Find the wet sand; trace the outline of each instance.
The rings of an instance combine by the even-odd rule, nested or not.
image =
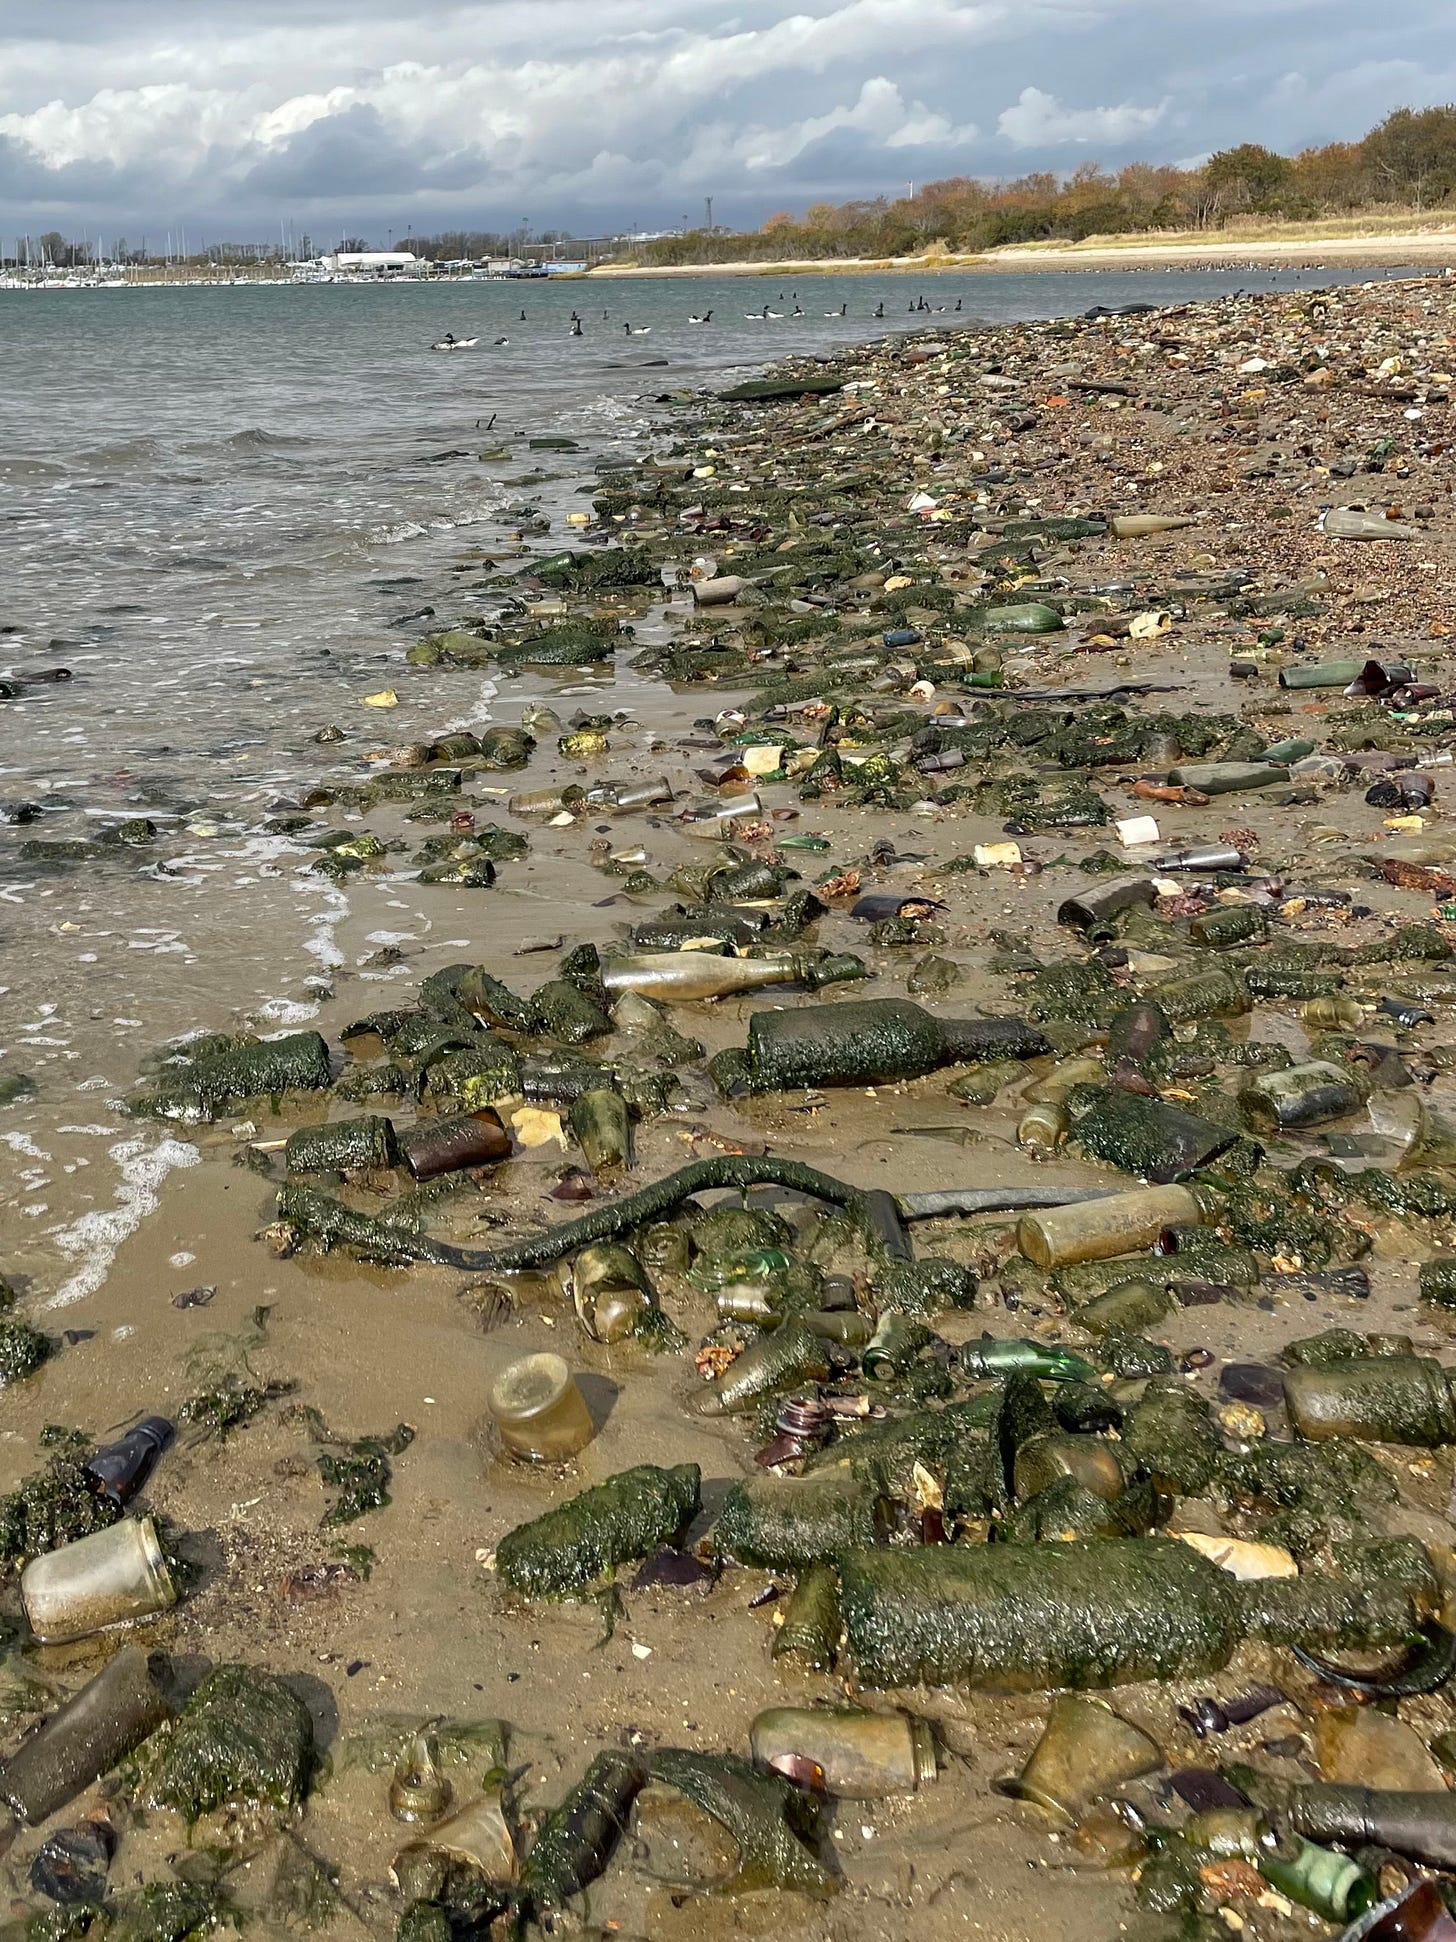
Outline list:
[[[745,1749],[748,1721],[765,1705],[841,1695],[835,1678],[787,1679],[768,1659],[769,1611],[750,1609],[768,1574],[731,1568],[713,1589],[631,1591],[609,1641],[597,1605],[512,1609],[487,1566],[506,1530],[580,1488],[637,1462],[700,1462],[709,1507],[752,1466],[746,1431],[691,1415],[692,1359],[591,1344],[562,1300],[528,1300],[487,1326],[456,1272],[271,1256],[258,1234],[273,1217],[273,1187],[233,1161],[247,1137],[275,1139],[319,1112],[307,1099],[173,1135],[198,1153],[120,1248],[103,1283],[58,1311],[24,1281],[24,1182],[8,1196],[9,1249],[32,1320],[79,1333],[38,1376],[7,1393],[0,1487],[32,1471],[43,1424],[76,1424],[98,1440],[142,1411],[169,1414],[211,1366],[290,1382],[333,1430],[352,1436],[413,1424],[416,1441],[394,1464],[391,1505],[337,1532],[319,1529],[324,1503],[308,1427],[275,1407],[222,1443],[185,1432],[147,1490],[201,1576],[176,1613],[144,1634],[180,1657],[259,1662],[296,1679],[336,1760],[297,1831],[339,1874],[346,1903],[328,1933],[393,1933],[386,1864],[401,1835],[384,1808],[386,1778],[346,1764],[347,1738],[387,1714],[508,1719],[528,1805],[554,1803],[601,1746]],[[1326,615],[1298,623],[1309,648],[1440,664],[1456,613],[1449,490],[1440,453],[1447,402],[1413,404],[1351,375],[1338,396],[1239,378],[1231,358],[1315,329],[1286,298],[1077,331],[1061,350],[1045,328],[985,333],[959,371],[888,350],[846,360],[880,387],[877,417],[897,455],[883,466],[883,493],[897,511],[917,484],[973,494],[983,454],[1024,471],[1027,500],[1044,512],[1100,506],[1192,510],[1197,526],[1149,540],[1092,539],[1075,554],[1079,577],[1158,582],[1200,560],[1251,565],[1264,586],[1327,572]],[[1020,1765],[1046,1713],[1042,1697],[925,1697],[951,1749],[937,1786],[910,1800],[834,1807],[829,1842],[845,1886],[823,1907],[774,1896],[719,1902],[649,1884],[625,1847],[590,1899],[590,1929],[658,1939],[776,1933],[839,1942],[974,1935],[995,1942],[1067,1931],[1110,1942],[1134,1915],[1127,1875],[1076,1866],[1036,1813],[996,1797],[989,1783]],[[614,682],[536,674],[502,683],[498,721],[528,701],[632,714],[595,770],[563,762],[544,741],[526,771],[480,777],[470,793],[480,816],[527,832],[532,851],[482,892],[353,877],[320,1030],[409,996],[429,972],[468,958],[522,989],[550,975],[554,957],[513,953],[542,932],[606,945],[660,905],[591,866],[592,837],[644,844],[659,879],[708,851],[664,813],[583,820],[558,831],[502,814],[508,794],[575,778],[667,776],[695,794],[694,724],[735,699],[728,684],[672,692],[621,667]],[[865,1187],[1127,1183],[1071,1156],[1039,1168],[1015,1147],[1016,1086],[991,1109],[971,1112],[938,1077],[876,1090],[723,1104],[689,1067],[679,1108],[640,1127],[632,1187],[728,1142],[760,1142]],[[826,861],[862,866],[865,886],[944,898],[945,947],[963,975],[942,1010],[1014,1009],[1016,988],[987,968],[998,930],[1023,934],[1048,958],[1070,949],[1054,921],[1068,873],[947,875],[938,866],[1002,835],[1002,820],[963,805],[871,812],[807,803],[784,828],[827,835]],[[1320,728],[1326,700],[1230,680],[1229,651],[1251,647],[1259,628],[1195,609],[1156,645],[1076,655],[1061,638],[1008,653],[1007,683],[1171,682],[1176,708],[1240,710],[1272,735]],[[500,1460],[485,1422],[485,1388],[509,1359],[553,1347],[585,1373],[600,1434],[567,1472],[537,1474]],[[1249,797],[1188,810],[1152,805],[1168,844],[1192,844],[1245,827],[1268,859],[1339,875],[1389,838],[1355,789],[1293,813]],[[1350,1304],[1328,1299],[1274,1312],[1230,1305],[1186,1309],[1156,1331],[1175,1351],[1206,1347],[1218,1361],[1262,1359],[1292,1334],[1351,1320]],[[1374,1221],[1373,1292],[1356,1325],[1407,1330],[1441,1348],[1445,1331],[1414,1307],[1414,1260],[1440,1237],[1413,1224]],[[1332,329],[1349,342],[1422,334],[1424,364],[1453,329],[1452,300],[1434,285],[1344,297]],[[548,1147],[496,1169],[467,1211],[478,1245],[558,1212],[543,1197],[570,1155]],[[1418,545],[1365,548],[1331,542],[1314,529],[1312,506],[1376,493],[1437,512]],[[1127,370],[1159,402],[1049,401],[1045,377],[1072,348],[1091,368]],[[840,905],[817,929],[823,947],[866,951],[877,995],[897,995],[920,952],[873,950]],[[1172,1687],[1126,1690],[1117,1703],[1181,1760],[1194,1758]],[[988,1287],[976,1312],[940,1320],[945,1336],[1063,1332],[1054,1311],[1001,1311]],[[1320,465],[1390,434],[1402,439],[1406,474],[1332,483]],[[690,611],[681,596],[598,601],[638,625],[638,646],[675,633]],[[711,1050],[741,1042],[753,1001],[731,1000],[674,1015]],[[182,1841],[161,1815],[125,1833],[118,1871],[153,1874]],[[1449,1458],[1388,1459],[1414,1508],[1445,1507]],[[755,475],[776,443],[815,434],[823,403],[766,413]],[[1358,879],[1373,935],[1382,915],[1426,916],[1430,899]],[[1018,370],[1035,423],[1018,431],[975,375]],[[1084,829],[1019,839],[1045,864],[1107,844],[1111,833]],[[713,1325],[710,1301],[673,1285],[665,1303],[693,1343]],[[954,407],[980,439],[926,459],[926,428]],[[67,1685],[106,1656],[110,1643],[29,1660]],[[918,1250],[976,1258],[976,1231],[950,1224],[916,1234]],[[1296,1694],[1288,1660],[1249,1648],[1219,1689],[1274,1671]],[[1257,1033],[1303,1045],[1295,1006],[1259,1009]],[[235,1028],[223,974],[213,999],[176,1027]],[[372,835],[419,841],[397,810],[369,812]],[[338,1542],[375,1552],[368,1580],[339,1569]],[[712,412],[694,455],[746,434]],[[17,1896],[36,1837],[24,1836],[6,1863]],[[971,1136],[964,1146],[895,1129],[951,1124]],[[864,860],[871,840],[888,837],[900,861],[878,870]],[[267,1856],[233,1881],[245,1901],[269,1869]],[[358,734],[335,772],[363,777]],[[178,1308],[178,1294],[214,1285],[206,1306]],[[1218,363],[1217,377],[1191,375],[1175,357]],[[399,937],[399,959],[380,963],[379,933]],[[446,568],[430,592],[444,609],[453,592]],[[579,504],[564,481],[547,510]]]

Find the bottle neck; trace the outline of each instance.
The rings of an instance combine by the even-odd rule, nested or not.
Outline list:
[[[1307,1573],[1296,1578],[1255,1580],[1237,1585],[1246,1634],[1271,1644],[1337,1651],[1390,1647],[1406,1643],[1417,1624],[1418,1613],[1409,1589],[1398,1583]]]

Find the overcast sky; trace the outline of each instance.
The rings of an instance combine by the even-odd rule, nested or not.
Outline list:
[[[6,0],[0,6],[0,238],[50,229],[153,243],[182,222],[195,240],[276,236],[284,219],[322,244],[347,229],[377,240],[446,227],[672,227],[713,199],[715,221],[752,228],[777,209],[883,193],[947,175],[1069,170],[1085,159],[1184,161],[1247,139],[1285,149],[1358,135],[1392,108],[1456,98],[1452,0],[929,0],[745,0],[717,11],[690,0],[413,0],[412,18],[397,0]]]

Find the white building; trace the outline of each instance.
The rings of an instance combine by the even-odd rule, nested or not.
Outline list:
[[[337,275],[381,277],[391,275],[423,273],[428,267],[410,251],[381,251],[347,252],[338,251],[322,258],[323,265]]]

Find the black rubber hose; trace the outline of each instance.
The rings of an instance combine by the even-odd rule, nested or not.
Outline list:
[[[433,1242],[434,1258],[473,1273],[501,1273],[542,1266],[595,1242],[613,1239],[647,1222],[664,1217],[697,1192],[725,1188],[745,1190],[758,1185],[776,1185],[857,1213],[863,1209],[865,1192],[801,1162],[777,1158],[724,1155],[695,1162],[622,1199],[592,1210],[578,1219],[496,1249],[484,1251],[459,1249]]]
[[[665,1217],[696,1193],[717,1189],[743,1189],[772,1184],[845,1209],[862,1222],[869,1245],[878,1253],[874,1228],[867,1216],[865,1192],[801,1162],[778,1158],[724,1155],[695,1162],[622,1199],[598,1207],[579,1218],[492,1250],[464,1249],[428,1236],[390,1227],[296,1183],[286,1183],[279,1194],[279,1213],[308,1236],[399,1265],[411,1261],[448,1266],[470,1273],[498,1274],[544,1266],[592,1243],[614,1239],[646,1222]]]

